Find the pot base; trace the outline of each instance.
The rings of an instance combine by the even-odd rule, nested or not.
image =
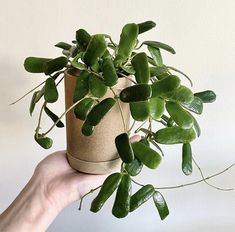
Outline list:
[[[109,161],[101,162],[93,162],[81,160],[72,156],[72,155],[67,152],[67,155],[68,161],[71,167],[76,170],[80,172],[91,174],[107,174],[115,171],[119,171],[121,166],[121,159],[119,158],[114,159]]]

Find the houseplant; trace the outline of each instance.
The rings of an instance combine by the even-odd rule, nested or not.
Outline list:
[[[25,59],[24,66],[27,71],[33,73],[43,73],[48,77],[45,81],[27,93],[23,97],[34,91],[30,106],[30,114],[32,114],[37,103],[44,98],[35,132],[34,138],[39,145],[46,149],[52,147],[52,139],[47,136],[55,126],[63,127],[62,117],[67,114],[67,130],[68,151],[76,152],[76,143],[68,138],[83,134],[84,141],[94,134],[99,126],[107,131],[117,123],[116,130],[107,137],[115,137],[112,145],[116,150],[122,161],[119,172],[112,173],[104,182],[98,195],[91,204],[91,211],[96,212],[100,210],[105,202],[117,188],[116,196],[112,211],[113,215],[119,218],[126,217],[130,213],[152,197],[162,220],[170,213],[165,201],[159,190],[150,184],[142,185],[132,179],[139,174],[144,166],[151,169],[156,169],[164,156],[160,144],[182,144],[182,170],[185,175],[191,174],[193,158],[190,143],[200,135],[200,128],[192,113],[201,114],[203,110],[203,104],[213,102],[217,96],[211,90],[195,93],[188,87],[181,84],[181,80],[176,73],[187,78],[192,87],[192,82],[187,75],[175,68],[164,64],[161,53],[162,49],[175,55],[173,48],[163,43],[151,40],[140,43],[138,39],[139,35],[155,27],[155,23],[151,21],[138,24],[130,23],[125,25],[122,30],[119,43],[115,43],[109,35],[105,34],[91,35],[83,29],[79,29],[76,33],[76,40],[72,41],[73,45],[64,42],[60,42],[54,46],[62,49],[63,56],[52,59],[50,58],[29,57]],[[66,111],[59,117],[50,110],[48,105],[58,100],[57,86],[65,79]],[[121,129],[119,123],[110,121],[102,127],[102,123],[107,119],[115,107],[119,110],[120,118],[123,128],[119,133],[114,134]],[[144,122],[136,129],[135,133],[142,133],[142,138],[140,142],[130,143],[129,137],[136,121]],[[44,112],[55,122],[45,133],[41,131],[41,119]],[[135,194],[131,195],[131,182],[141,186]],[[129,127],[129,115],[128,106],[134,123]],[[153,130],[154,122],[163,127],[156,131]],[[72,165],[73,159],[68,156],[71,165],[81,171],[80,166]],[[143,47],[147,48],[148,53],[141,51]],[[90,171],[94,170],[94,165],[91,166]],[[100,173],[100,168],[99,170],[93,173]],[[77,118],[77,123],[73,120]],[[75,132],[70,131],[75,128]],[[40,90],[36,89],[42,86]],[[71,136],[72,132],[75,136]]]

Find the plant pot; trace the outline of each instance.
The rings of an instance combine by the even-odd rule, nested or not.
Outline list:
[[[112,172],[120,168],[121,162],[115,144],[115,138],[118,134],[123,133],[123,123],[117,102],[102,120],[95,128],[91,136],[84,136],[81,132],[81,128],[84,122],[84,121],[77,119],[74,114],[73,110],[69,111],[66,115],[67,150],[67,158],[72,168],[81,172],[93,174],[104,174]],[[67,110],[73,103],[73,96],[76,80],[80,76],[74,76],[66,72],[65,75],[65,104]],[[130,86],[130,81],[125,78],[120,78],[117,84],[113,88],[116,93],[119,93],[124,88]],[[128,129],[130,118],[129,105],[120,102],[127,127]],[[102,99],[109,97],[113,97],[113,94],[109,89]]]

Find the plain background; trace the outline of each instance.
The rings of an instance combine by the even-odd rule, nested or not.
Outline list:
[[[0,145],[1,149],[0,160],[0,211],[4,210],[12,201],[30,178],[37,163],[47,155],[56,150],[65,149],[65,129],[57,129],[51,135],[56,139],[53,148],[49,151],[41,149],[33,140],[33,134],[37,120],[37,109],[32,119],[28,112],[30,96],[13,106],[8,106],[11,102],[45,79],[42,75],[32,75],[24,71],[23,66],[24,57],[35,56],[55,57],[60,55],[60,49],[52,47],[56,43],[62,41],[70,42],[74,37],[74,32],[80,28],[85,28],[91,33],[109,33],[117,42],[123,25],[129,22],[140,22],[148,20],[156,21],[157,25],[155,29],[141,36],[141,40],[148,39],[166,42],[176,49],[177,55],[171,55],[163,52],[165,64],[174,66],[185,71],[195,81],[194,92],[212,88],[217,94],[217,101],[213,104],[205,105],[204,114],[198,118],[202,129],[202,135],[193,145],[194,156],[207,176],[220,171],[234,162],[235,142],[234,131],[235,103],[235,0],[229,0],[128,0],[102,0],[98,1],[92,0],[43,0],[1,1],[0,16],[0,94]],[[82,232],[99,231],[139,231],[184,232],[188,231],[195,232],[222,231],[231,232],[235,230],[234,212],[235,208],[235,192],[224,192],[213,189],[203,183],[193,186],[179,189],[162,191],[168,203],[170,210],[170,215],[165,221],[161,222],[152,202],[148,202],[140,209],[120,221],[111,215],[112,198],[98,215],[89,212],[89,204],[95,194],[85,199],[82,211],[78,212],[78,202],[65,209],[52,224],[48,231],[53,232],[78,231]],[[181,146],[164,146],[165,156],[161,166],[155,171],[144,170],[143,174],[136,179],[145,183],[153,183],[157,186],[173,185],[185,183],[201,178],[196,167],[191,177],[185,177],[180,170],[181,160]],[[234,187],[235,171],[234,169],[210,181],[220,187]],[[62,97],[60,104],[56,104],[54,108],[57,113],[62,113],[64,108]],[[50,120],[44,120],[44,129],[51,125]],[[63,96],[63,87],[60,92]]]

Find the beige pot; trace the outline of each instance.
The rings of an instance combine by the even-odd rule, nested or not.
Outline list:
[[[104,174],[119,170],[121,162],[115,146],[115,137],[124,131],[121,115],[119,109],[117,102],[113,107],[95,128],[91,136],[84,136],[81,132],[81,128],[83,124],[83,121],[78,119],[74,116],[73,110],[67,113],[66,118],[67,146],[67,157],[71,167],[81,172],[93,174]],[[76,79],[78,77],[65,73],[65,98],[66,110],[73,104],[73,94],[75,87]],[[120,78],[117,85],[113,87],[116,93],[119,93],[124,88],[130,85],[130,81],[125,78]],[[128,129],[130,120],[129,105],[125,103],[121,103],[122,108],[125,121]],[[113,94],[109,89],[103,98],[113,97]]]

